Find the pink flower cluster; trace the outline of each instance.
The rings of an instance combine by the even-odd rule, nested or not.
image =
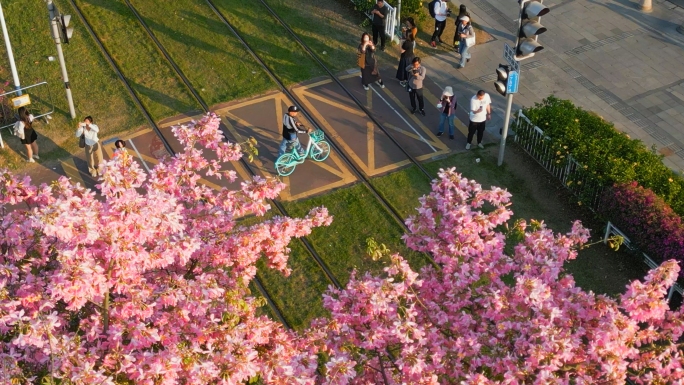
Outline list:
[[[0,179],[0,210],[4,211],[0,226],[0,360],[11,383],[32,383],[38,373],[69,384],[231,384],[244,383],[258,376],[270,384],[313,384],[317,361],[308,341],[255,312],[259,305],[246,288],[256,273],[255,260],[265,258],[271,266],[287,273],[288,244],[292,238],[309,234],[312,228],[331,222],[325,208],[314,209],[305,219],[277,218],[249,227],[238,226],[236,219],[249,214],[263,214],[269,207],[266,199],[276,197],[284,185],[276,179],[257,178],[243,183],[240,191],[213,190],[199,183],[200,178],[221,174],[221,163],[240,159],[240,147],[223,141],[217,116],[210,114],[199,121],[173,129],[185,151],[155,167],[148,177],[127,153],[104,165],[101,188],[104,199],[64,178],[50,186],[35,187],[3,170]],[[4,210],[28,202],[31,210]],[[203,151],[214,153],[215,161],[206,161]]]
[[[541,224],[533,228],[520,221],[507,232],[501,232],[512,214],[508,208],[510,194],[500,189],[483,190],[477,183],[463,178],[452,169],[441,172],[429,195],[422,198],[418,214],[406,220],[410,231],[404,238],[412,249],[433,254],[436,264],[414,272],[399,255],[393,255],[383,277],[365,276],[359,279],[354,273],[345,290],[330,289],[323,300],[332,317],[316,321],[322,347],[329,357],[328,384],[623,384],[628,377],[639,383],[660,384],[683,383],[684,375],[681,341],[684,322],[682,311],[670,312],[664,300],[665,288],[672,284],[679,268],[673,261],[652,272],[643,282],[633,282],[619,301],[581,290],[563,269],[563,263],[576,257],[578,247],[587,242],[590,233],[577,222],[566,235],[555,234]]]
[[[600,205],[601,214],[627,235],[634,244],[656,262],[672,259],[684,262],[684,225],[681,218],[663,199],[659,197],[651,190],[638,185],[636,181],[628,184],[617,184],[604,192]]]
[[[223,142],[217,116],[209,114],[198,122],[173,129],[185,151],[160,163],[147,176],[127,153],[103,165],[102,198],[64,178],[49,186],[36,187],[4,171],[0,171],[0,382],[15,384],[47,382],[80,385],[102,384],[183,385],[264,383],[283,384],[419,384],[623,384],[628,377],[640,384],[684,384],[683,350],[684,313],[669,310],[663,297],[680,270],[675,261],[666,262],[640,282],[632,282],[618,301],[581,290],[562,267],[590,237],[588,231],[576,222],[569,234],[555,234],[541,223],[519,221],[510,227],[510,193],[497,187],[487,190],[450,169],[441,171],[429,195],[422,198],[417,214],[407,219],[406,245],[434,256],[434,264],[415,272],[400,255],[393,254],[381,277],[353,274],[345,289],[330,288],[322,300],[331,317],[314,321],[309,329],[298,335],[256,312],[261,303],[246,289],[256,273],[255,261],[264,257],[268,265],[288,275],[288,242],[332,221],[325,208],[315,208],[303,219],[277,217],[249,227],[237,225],[237,218],[268,211],[267,199],[275,197],[284,186],[279,180],[256,178],[242,183],[239,191],[213,190],[200,183],[201,178],[221,174],[223,163],[240,159],[240,147]],[[26,202],[31,209],[17,209]]]

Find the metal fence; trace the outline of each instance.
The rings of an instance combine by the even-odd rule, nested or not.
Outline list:
[[[391,38],[393,38],[397,33],[397,8],[393,7],[386,2],[384,3],[386,8],[387,7],[389,11],[386,17],[385,30],[385,34]],[[373,17],[370,13],[371,8],[364,11],[365,15],[372,21]],[[375,0],[371,4],[375,5]]]
[[[643,259],[644,263],[649,266],[650,269],[656,269],[659,265],[654,261],[646,254],[637,249],[631,242],[629,238],[625,234],[609,221],[607,224],[603,242],[607,244],[609,237],[616,235],[623,237],[623,243],[626,247],[634,252],[638,253]],[[668,290],[667,301],[669,302],[674,294],[676,292],[683,296],[684,296],[684,289],[679,283],[675,282],[675,284]]]
[[[536,126],[519,110],[515,121],[512,125],[515,135],[515,142],[545,169],[554,176],[583,203],[595,211],[599,209],[601,195],[604,188],[603,184],[593,178],[585,166],[576,161],[571,155],[553,147],[552,139]],[[605,243],[611,235],[618,235],[623,237],[625,246],[641,255],[645,263],[653,270],[659,265],[647,255],[634,247],[630,242],[629,238],[611,223],[608,222],[604,238]],[[684,288],[676,283],[668,292],[668,302],[672,297],[675,291],[684,296]]]
[[[553,147],[552,139],[546,135],[543,130],[536,126],[519,110],[512,128],[514,130],[516,143],[545,169],[559,180],[562,184],[576,196],[581,204],[586,205],[595,211],[598,209],[602,192],[604,188],[602,184],[590,175],[586,167],[575,160],[571,155]]]

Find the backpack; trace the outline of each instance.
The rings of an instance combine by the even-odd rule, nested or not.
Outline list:
[[[435,18],[436,16],[434,9],[436,4],[437,3],[441,0],[434,0],[430,2],[428,6],[429,13],[432,18]]]

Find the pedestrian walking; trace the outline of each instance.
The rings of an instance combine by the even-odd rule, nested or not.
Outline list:
[[[456,34],[460,37],[459,45],[460,61],[458,68],[464,68],[467,62],[469,62],[471,58],[471,55],[469,51],[470,47],[475,44],[475,33],[468,16],[462,16],[459,18],[460,22],[458,25]]]
[[[469,122],[466,149],[470,149],[472,140],[475,133],[477,133],[477,145],[480,149],[485,147],[481,144],[484,132],[487,120],[491,120],[491,100],[489,94],[482,90],[479,90],[476,95],[471,98],[470,105]]]
[[[412,60],[412,64],[406,68],[406,69],[409,74],[408,89],[412,109],[411,113],[415,114],[417,110],[416,105],[416,98],[418,101],[418,107],[422,115],[425,117],[423,91],[423,84],[426,74],[426,68],[422,66],[420,57],[416,57]]]
[[[375,47],[374,43],[370,41],[370,37],[367,33],[363,33],[361,37],[361,42],[358,48],[357,54],[358,58],[358,63],[361,70],[362,84],[365,90],[369,90],[369,85],[374,82],[382,88],[385,88],[379,73],[377,59],[375,55]]]
[[[95,179],[99,174],[99,166],[103,159],[102,151],[98,136],[99,128],[94,122],[92,116],[88,116],[80,123],[76,132],[76,136],[84,145],[86,158],[88,165],[90,175]]]
[[[409,75],[406,69],[410,66],[414,57],[414,47],[415,43],[414,36],[410,31],[406,35],[406,40],[402,43],[401,50],[401,55],[397,72],[396,77],[400,82],[400,83],[404,88],[409,80]]]
[[[437,135],[438,137],[443,135],[444,129],[444,124],[448,122],[449,132],[449,138],[453,140],[454,138],[454,121],[457,104],[456,98],[453,93],[452,87],[446,86],[442,94],[440,101],[437,105],[437,107],[441,112]]]
[[[446,19],[450,12],[448,8],[448,3],[444,0],[439,0],[434,2],[433,9],[434,16],[435,20],[435,28],[430,43],[433,48],[436,48],[437,43],[441,42],[441,37],[446,25]]]
[[[383,52],[385,48],[386,39],[385,28],[386,17],[389,11],[383,0],[377,0],[376,5],[371,9],[371,15],[373,15],[372,24],[373,42],[377,47],[378,39],[378,34],[381,42],[380,49]]]
[[[299,112],[299,108],[296,106],[290,106],[287,112],[283,117],[282,133],[283,139],[281,142],[279,147],[278,158],[284,154],[290,152],[292,148],[295,148],[301,157],[305,151],[302,147],[298,139],[297,134],[306,133],[312,131],[303,128],[303,123],[298,122],[296,118]]]
[[[457,17],[456,16],[455,27],[455,31],[453,43],[455,52],[460,52],[459,48],[460,42],[460,37],[458,31],[458,27],[461,23],[460,19],[464,16],[468,16],[470,19],[471,25],[472,23],[472,18],[470,14],[467,10],[466,5],[462,4],[461,4],[459,8],[459,13]]]
[[[35,163],[35,159],[40,159],[38,153],[37,134],[32,125],[34,120],[34,118],[25,107],[20,107],[18,111],[19,119],[15,124],[13,129],[14,135],[20,137],[21,143],[25,145],[27,156],[27,162],[31,163]]]

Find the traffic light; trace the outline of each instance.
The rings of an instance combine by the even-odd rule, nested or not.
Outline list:
[[[508,95],[507,94],[507,85],[510,71],[510,67],[507,65],[500,64],[496,71],[497,79],[494,85],[498,93],[504,96]]]
[[[520,4],[519,29],[515,47],[516,54],[515,59],[519,61],[534,56],[534,53],[541,51],[543,47],[537,40],[537,36],[548,30],[540,24],[541,17],[549,12],[549,8],[545,7],[541,1],[533,0],[522,0]]]
[[[74,29],[73,27],[69,27],[71,16],[69,15],[61,15],[57,17],[60,27],[60,31],[62,43],[68,44],[71,37],[72,37]]]

